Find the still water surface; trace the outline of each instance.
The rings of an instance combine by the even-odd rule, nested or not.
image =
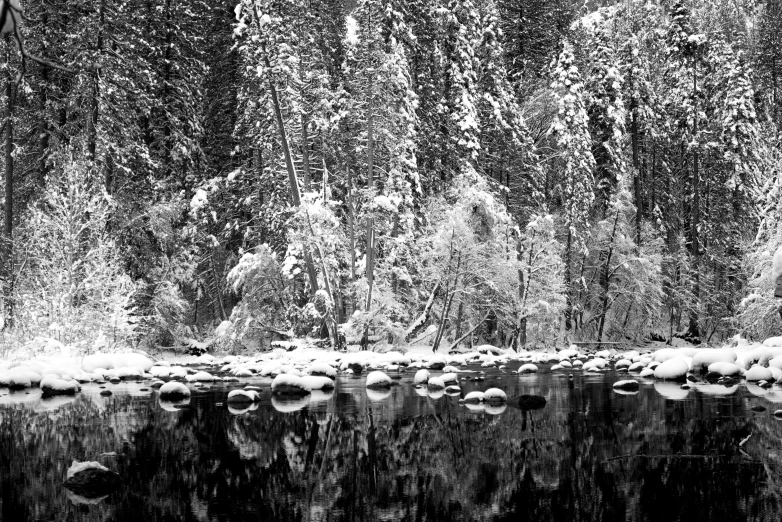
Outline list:
[[[411,371],[389,392],[367,392],[362,378],[339,376],[334,394],[317,393],[302,402],[281,402],[269,395],[269,378],[248,380],[263,388],[263,402],[245,411],[226,406],[227,383],[195,393],[185,409],[159,403],[157,394],[142,383],[106,385],[115,395],[102,398],[98,385],[87,385],[77,397],[42,399],[37,389],[28,393],[0,390],[0,521],[396,521],[551,520],[560,521],[777,520],[782,512],[782,423],[771,415],[782,398],[780,386],[768,392],[753,385],[733,387],[699,385],[687,392],[675,384],[643,382],[637,395],[613,392],[612,383],[622,378],[613,373],[582,375],[553,374],[542,364],[540,374],[521,376],[488,372],[486,381],[462,383],[462,393],[499,386],[511,396],[534,394],[546,397],[546,408],[527,412],[511,406],[488,410],[458,405],[458,397],[429,396],[413,387]],[[87,503],[61,486],[72,460],[97,460],[121,475],[122,487],[105,498]]]

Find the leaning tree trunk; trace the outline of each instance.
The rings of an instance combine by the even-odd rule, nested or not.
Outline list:
[[[271,76],[269,79],[269,87],[270,95],[272,99],[274,112],[289,180],[291,196],[294,206],[298,208],[301,204],[301,196],[294,164],[292,158],[283,120],[278,95]],[[305,245],[304,252],[305,261],[310,283],[310,292],[313,296],[319,289],[317,275],[309,249]],[[271,70],[271,66],[267,56],[264,59],[267,69]]]
[[[14,135],[13,131],[14,99],[13,81],[9,74],[6,86],[6,93],[7,101],[5,115],[5,221],[4,253],[5,261],[3,268],[5,279],[5,286],[4,291],[5,297],[6,327],[12,326],[13,311],[13,281],[14,277],[13,256],[13,176],[14,166],[13,147]],[[10,43],[6,36],[6,46]]]

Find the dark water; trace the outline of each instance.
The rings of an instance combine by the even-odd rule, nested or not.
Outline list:
[[[340,377],[334,395],[317,394],[306,404],[281,404],[269,396],[267,380],[258,380],[265,391],[258,409],[242,413],[223,404],[229,388],[225,384],[194,394],[188,408],[171,411],[162,408],[155,393],[138,391],[144,384],[117,384],[112,397],[102,398],[96,385],[88,386],[76,398],[43,400],[36,395],[0,390],[0,515],[4,521],[247,521],[252,520],[311,521],[602,520],[778,520],[782,511],[782,423],[773,417],[774,401],[782,401],[782,387],[760,398],[760,388],[741,386],[725,397],[710,394],[731,391],[721,387],[694,389],[679,400],[668,399],[686,394],[675,385],[643,384],[638,395],[622,395],[611,390],[616,374],[577,375],[573,383],[551,372],[530,376],[509,375],[463,386],[463,392],[497,386],[511,395],[530,393],[546,396],[546,408],[528,413],[512,407],[489,413],[460,406],[456,398],[419,396],[411,384],[411,372],[390,393],[368,396],[361,378]],[[72,460],[97,460],[121,475],[123,487],[94,504],[84,504],[61,487]],[[768,410],[757,414],[752,406],[764,405]]]

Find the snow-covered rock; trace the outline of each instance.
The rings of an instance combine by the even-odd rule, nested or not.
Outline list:
[[[325,363],[319,362],[315,362],[308,367],[304,372],[310,375],[327,377],[331,379],[336,379],[337,375],[336,369],[329,365]]]
[[[712,364],[718,362],[731,363],[735,363],[737,356],[734,350],[727,348],[721,349],[702,349],[693,356],[692,361],[692,371],[701,371],[706,370]]]
[[[307,375],[301,377],[302,381],[312,390],[331,390],[335,388],[334,380],[328,377],[319,375]]]
[[[427,387],[431,390],[438,390],[445,389],[445,384],[442,378],[438,377],[430,377],[427,383]]]
[[[229,403],[248,403],[256,402],[260,400],[260,396],[256,391],[252,390],[233,390],[228,394],[227,401]]]
[[[463,402],[468,403],[476,403],[483,402],[484,398],[484,392],[478,391],[474,391],[469,393],[464,397]]]
[[[613,388],[615,389],[627,391],[635,391],[639,389],[639,383],[634,380],[621,380],[613,383]]]
[[[654,377],[654,369],[652,368],[645,368],[640,372],[639,376],[643,378]]]
[[[430,377],[430,373],[427,369],[422,369],[417,371],[414,377],[414,384],[426,384]]]
[[[216,380],[217,378],[211,374],[207,372],[203,371],[199,371],[194,374],[185,376],[187,381],[194,382],[211,382]]]
[[[159,393],[162,400],[170,400],[176,401],[176,400],[190,397],[191,393],[188,387],[181,383],[172,381],[165,384],[159,388]]]
[[[120,476],[114,472],[97,462],[82,462],[74,461],[66,473],[66,480],[62,486],[75,493],[80,497],[86,499],[97,499],[106,496],[117,488],[121,483]]]
[[[431,370],[441,370],[447,365],[447,361],[445,356],[441,354],[436,354],[430,358],[427,363],[426,367]]]
[[[80,391],[81,387],[78,382],[71,380],[66,380],[53,377],[47,377],[41,381],[40,386],[44,396],[61,395],[72,395]]]
[[[445,385],[454,384],[458,382],[458,377],[456,373],[444,373],[440,378]]]
[[[773,380],[773,375],[771,371],[767,368],[756,364],[746,371],[745,376],[746,380],[751,382],[754,381],[766,380],[767,381]]]
[[[311,391],[304,380],[299,376],[287,374],[279,374],[273,379],[271,386],[272,393],[276,395],[309,395]]]
[[[528,363],[521,366],[518,371],[519,374],[534,373],[538,372],[538,368],[535,364],[529,363]]]
[[[484,402],[492,404],[502,404],[507,402],[507,394],[503,390],[496,388],[490,388],[484,392]]]
[[[731,362],[718,362],[710,363],[707,369],[708,373],[716,373],[722,376],[732,376],[741,374],[742,370],[739,366]]]
[[[135,353],[113,354],[96,353],[85,357],[82,361],[82,367],[85,372],[92,372],[99,367],[107,370],[125,367],[134,367],[139,368],[146,372],[150,370],[154,364],[152,360],[143,354]]]
[[[392,379],[388,375],[381,371],[373,371],[367,375],[366,388],[386,388],[390,387],[393,383]]]
[[[667,380],[684,380],[689,369],[687,361],[682,358],[672,358],[664,360],[654,371],[654,377],[658,379]]]

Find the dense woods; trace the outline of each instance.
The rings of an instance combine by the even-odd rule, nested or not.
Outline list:
[[[430,343],[435,350],[478,340],[519,348],[577,340],[636,342],[684,337],[694,342],[720,343],[736,334],[758,339],[782,329],[770,274],[771,255],[782,242],[782,3],[777,0],[623,1],[608,5],[561,0],[233,0],[83,0],[27,0],[19,35],[29,56],[23,66],[17,39],[6,35],[2,55],[4,229],[1,267],[5,342],[40,342],[49,337],[84,347],[187,343],[215,336],[224,347],[268,345],[269,340],[309,335],[331,346]]]

